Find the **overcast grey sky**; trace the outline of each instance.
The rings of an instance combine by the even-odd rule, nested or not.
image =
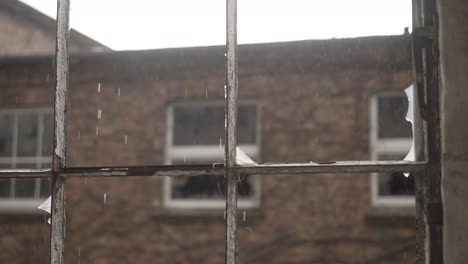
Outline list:
[[[71,0],[71,26],[77,30],[116,50],[131,49],[150,49],[170,47],[217,45],[225,43],[225,0]],[[249,43],[312,39],[336,38],[375,35],[402,34],[405,27],[411,27],[411,0],[238,0],[238,43]],[[54,18],[57,0],[20,0]]]

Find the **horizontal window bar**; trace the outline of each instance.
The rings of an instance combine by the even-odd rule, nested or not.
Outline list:
[[[264,164],[253,166],[236,166],[231,169],[243,174],[302,174],[325,173],[360,173],[383,172],[411,172],[424,170],[427,164],[426,162],[399,161],[335,161],[331,162],[324,162],[273,164]],[[169,176],[173,177],[188,176],[217,175],[223,175],[225,172],[223,163],[216,163],[214,164],[186,165],[137,166],[129,167],[99,167],[65,168],[58,174],[65,177],[114,177],[137,176]],[[0,170],[0,178],[46,178],[51,177],[51,169],[30,169],[12,170],[8,170]]]
[[[255,166],[234,167],[239,172],[245,174],[297,174],[320,173],[360,173],[383,172],[414,172],[423,170],[426,166],[428,162],[398,161],[332,161],[328,162],[322,162],[279,164],[263,164]]]

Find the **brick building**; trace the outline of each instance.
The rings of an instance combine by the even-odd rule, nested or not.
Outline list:
[[[403,35],[347,39],[240,45],[240,79],[239,146],[257,162],[292,162],[382,159],[401,159],[407,151],[411,136],[410,125],[403,120],[406,110],[403,90],[412,83],[409,37]],[[223,143],[224,47],[205,47],[119,52],[105,51],[93,54],[99,44],[80,35],[84,42],[75,48],[78,53],[71,57],[67,166],[119,166],[223,162],[220,147]],[[412,181],[399,175],[327,175],[295,175],[245,176],[240,184],[239,255],[241,263],[414,263],[415,247],[414,200],[410,197]],[[192,179],[162,177],[115,179],[75,179],[67,181],[67,216],[66,263],[221,263],[224,257],[223,177],[206,176]],[[53,56],[46,51],[53,51],[53,31],[21,19],[7,5],[0,9],[1,33],[17,27],[24,31],[11,41],[25,46],[21,50],[11,49],[12,44],[0,48],[4,57],[0,58],[0,150],[2,167],[47,167],[49,162],[50,120],[53,102]],[[39,180],[19,181],[3,180],[0,184],[0,249],[0,262],[29,263],[46,263],[49,252],[49,227],[46,222],[47,217],[35,208],[47,196],[48,184]],[[32,35],[38,38],[28,43]]]

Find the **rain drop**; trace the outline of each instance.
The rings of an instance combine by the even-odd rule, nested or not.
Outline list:
[[[98,86],[98,93],[102,92],[101,91],[101,84],[99,81]]]
[[[96,135],[99,135],[99,126],[96,126]]]
[[[128,137],[129,136],[125,135],[124,140],[124,141],[125,146],[128,142]]]
[[[98,112],[97,117],[99,121],[102,117],[102,110],[100,109],[98,109]]]
[[[78,142],[80,140],[80,136],[81,134],[79,129],[77,132],[77,138]]]
[[[104,193],[103,198],[104,203],[107,203],[107,195],[108,194]]]
[[[244,209],[243,214],[243,220],[245,223],[246,219],[246,212]]]
[[[224,212],[223,217],[225,221],[226,218],[226,210],[224,210]]]
[[[46,77],[46,81],[49,81],[50,75],[49,77],[49,72]]]
[[[120,86],[117,91],[117,96],[121,97],[120,96],[121,92],[120,90]]]
[[[206,88],[205,93],[205,98],[206,100],[208,96],[208,92]]]

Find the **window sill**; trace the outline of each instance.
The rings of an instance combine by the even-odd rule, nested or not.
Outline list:
[[[414,225],[415,217],[415,206],[372,206],[368,211],[365,217],[367,222],[373,224],[398,225]]]

